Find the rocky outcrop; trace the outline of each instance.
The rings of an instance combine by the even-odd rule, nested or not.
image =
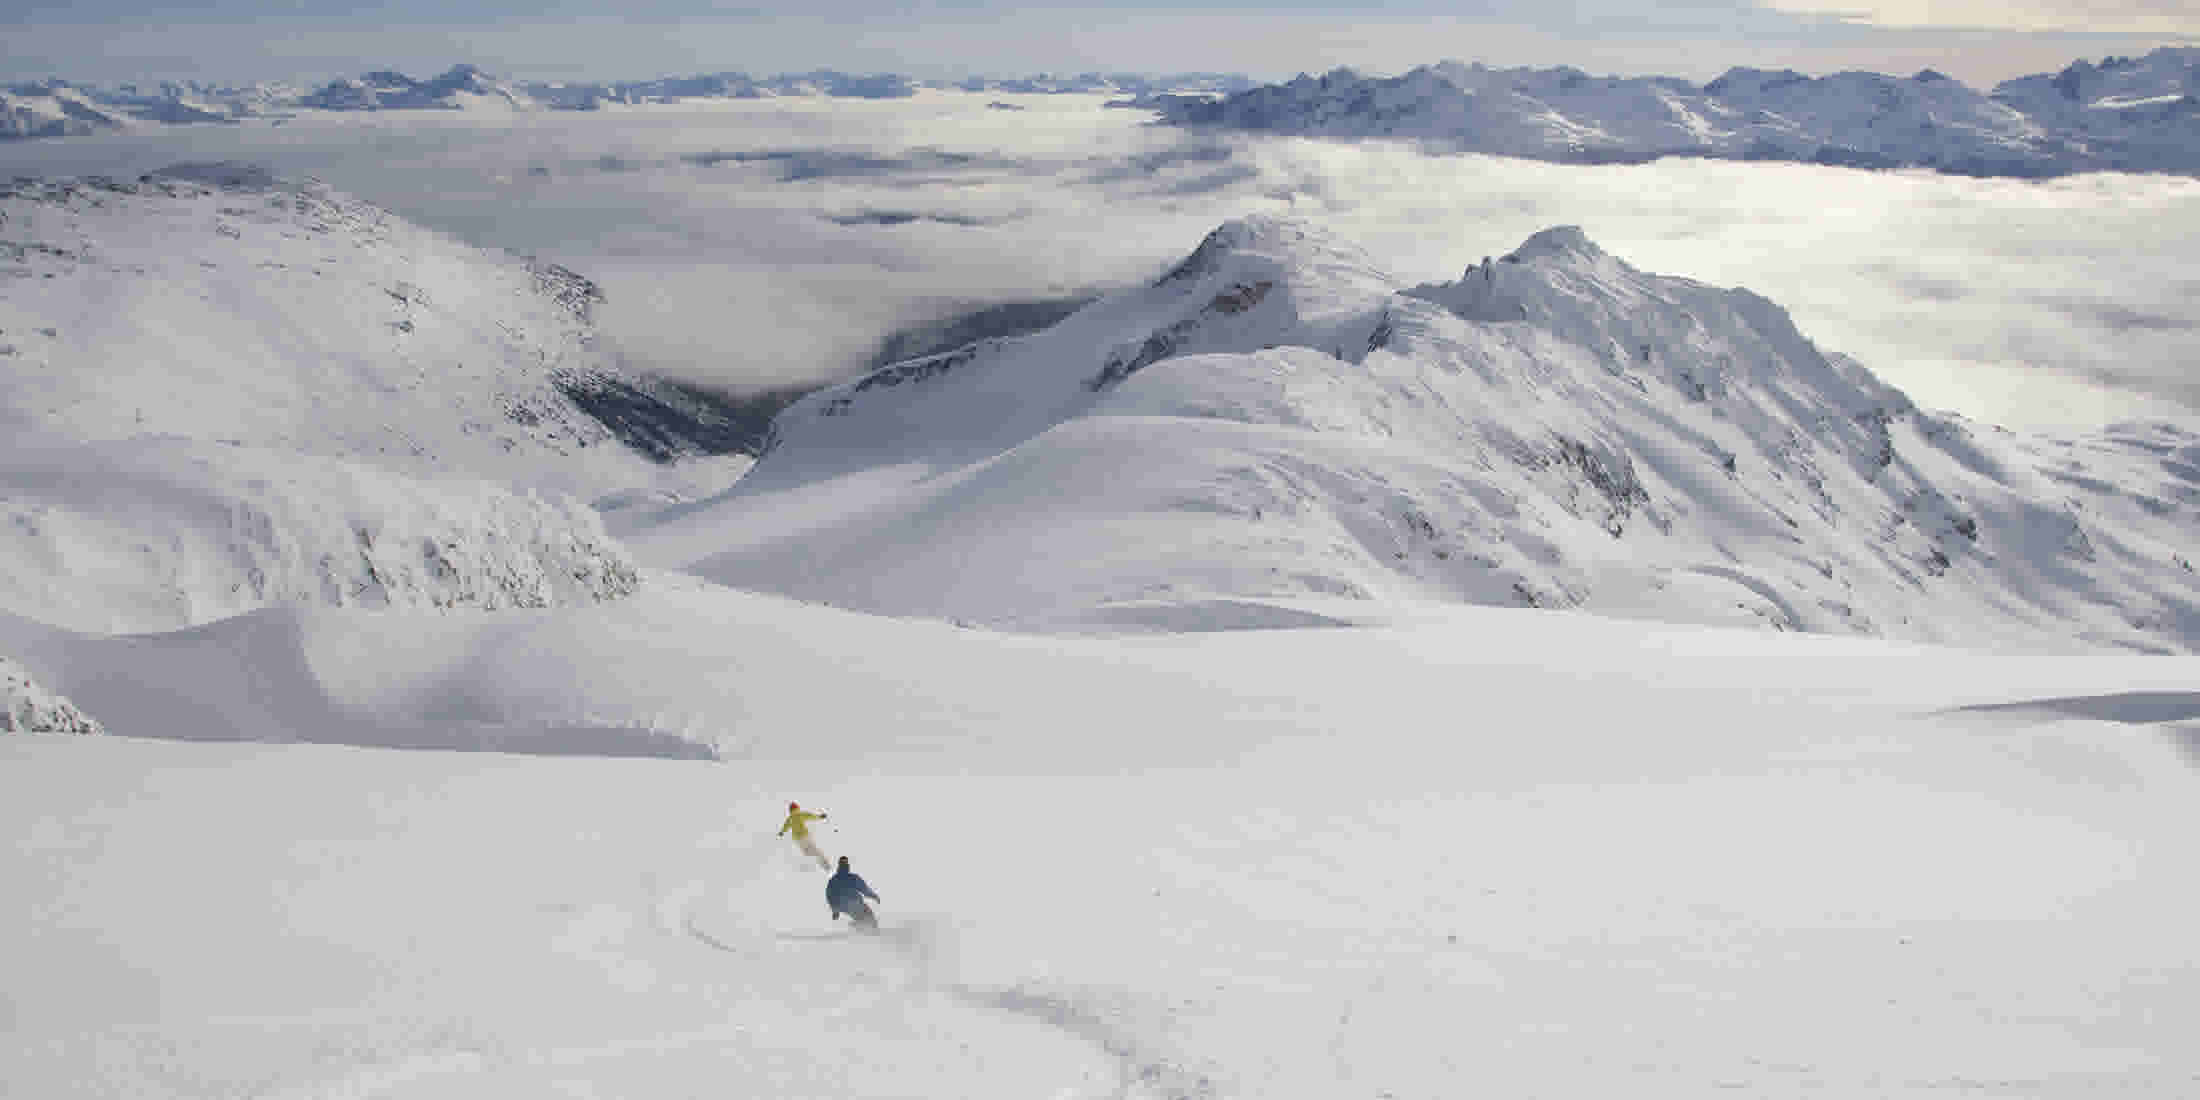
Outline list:
[[[41,686],[22,664],[0,655],[0,733],[86,735],[105,734],[101,725],[67,699]]]

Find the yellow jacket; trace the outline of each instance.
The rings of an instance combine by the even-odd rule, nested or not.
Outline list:
[[[809,822],[824,818],[826,814],[803,811],[796,811],[789,814],[779,833],[785,835],[791,831],[795,839],[800,840],[807,839],[809,832]]]

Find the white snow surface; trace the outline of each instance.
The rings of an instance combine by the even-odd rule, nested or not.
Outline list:
[[[2200,1008],[2184,840],[2195,831],[2193,658],[1997,658],[1870,641],[1653,625],[1527,610],[1395,606],[1382,625],[1087,639],[1019,636],[859,615],[659,576],[633,599],[584,607],[457,617],[323,608],[265,612],[177,635],[90,639],[0,620],[0,646],[123,736],[1,739],[0,1076],[20,1096],[267,1097],[820,1097],[1857,1096],[2180,1097],[2200,1076],[2186,1024]],[[724,764],[147,739],[351,733],[386,744],[609,746],[622,729],[635,747],[653,730],[714,747]],[[774,834],[790,798],[830,814],[821,836],[883,895],[883,934],[859,937],[827,919],[820,875]]]
[[[561,373],[587,378],[614,368],[595,347],[588,313],[599,294],[589,282],[561,268],[466,245],[312,181],[289,182],[244,165],[183,165],[141,180],[21,179],[0,189],[0,392],[6,408],[52,433],[87,440],[173,435],[358,460],[403,473],[462,473],[589,496],[648,482],[652,468],[556,388]]]
[[[2200,489],[2200,436],[2174,423],[2130,424],[2072,440],[2022,436],[1919,410],[1857,363],[1815,348],[1776,305],[1752,293],[1637,271],[1570,227],[1549,230],[1448,284],[1402,287],[1372,259],[1304,221],[1262,216],[1226,223],[1162,280],[1103,299],[1045,331],[894,365],[805,399],[779,416],[774,447],[727,495],[623,528],[641,560],[727,583],[880,612],[1059,630],[1181,620],[1173,605],[1250,607],[1312,597],[1582,608],[1610,614],[2031,649],[2190,650],[2200,639],[2200,585],[2190,561]]]
[[[633,592],[639,574],[593,510],[573,499],[677,501],[735,478],[747,460],[657,464],[630,448],[571,398],[567,388],[634,385],[593,343],[594,284],[562,268],[469,247],[312,182],[288,183],[246,165],[186,165],[137,181],[20,179],[0,190],[0,612],[87,631],[154,631],[208,623],[259,607],[299,602],[388,607],[502,608],[615,598]]]
[[[449,475],[406,477],[360,463],[253,447],[150,436],[118,441],[37,441],[16,436],[0,444],[0,611],[86,632],[136,632],[178,629],[281,603],[323,603],[337,606],[494,609],[613,599],[631,594],[640,582],[635,566],[595,512],[567,495],[517,492],[487,481]]]
[[[98,734],[106,732],[99,724],[67,699],[42,686],[18,661],[0,655],[0,733]]]

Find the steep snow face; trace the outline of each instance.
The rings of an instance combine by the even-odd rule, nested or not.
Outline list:
[[[105,729],[66,698],[51,691],[39,684],[21,663],[0,654],[0,733],[104,734]]]
[[[477,479],[403,477],[357,463],[258,448],[155,437],[99,442],[30,442],[17,435],[0,448],[0,611],[86,632],[146,632],[201,624],[268,605],[302,603],[379,608],[527,608],[599,601],[631,594],[639,584],[635,567],[590,509],[562,495],[519,494]]]
[[[1447,284],[1402,288],[1359,252],[1300,222],[1261,218],[1225,224],[1156,284],[1104,299],[1040,333],[897,364],[798,402],[778,418],[776,446],[728,497],[632,538],[643,560],[691,567],[713,579],[872,609],[1044,626],[1138,620],[1159,605],[1335,596],[1585,608],[1615,614],[2022,647],[2186,649],[2200,642],[2200,587],[2187,558],[2200,489],[2200,437],[2174,425],[2134,426],[2075,441],[2028,439],[1921,412],[1854,362],[1815,348],[1776,305],[1754,294],[1636,271],[1570,227],[1547,231]]]
[[[2112,60],[2099,69],[2080,63],[2058,77],[2032,77],[2003,85],[1992,98],[1930,69],[1907,78],[1852,71],[1815,79],[1796,72],[1738,68],[1701,87],[1672,78],[1598,78],[1572,68],[1502,69],[1446,63],[1386,79],[1365,78],[1348,70],[1257,88],[1210,102],[1188,101],[1163,105],[1163,120],[1182,125],[1212,125],[1313,136],[1414,138],[1468,151],[1563,161],[1633,161],[1675,155],[1791,160],[1881,168],[1920,166],[1967,174],[2032,176],[2107,169],[2200,172],[2200,132],[2193,127],[2191,104],[2177,102],[2195,84],[2189,51],[2159,51],[2141,63]],[[2082,86],[2103,89],[2084,102],[2095,107],[2132,107],[2112,114],[2123,140],[2101,141],[2104,110],[2073,110],[2067,91]]]
[[[561,268],[473,248],[315,183],[290,184],[249,166],[196,164],[128,184],[102,180],[23,180],[0,186],[0,405],[49,434],[96,441],[155,434],[229,441],[364,462],[407,474],[459,473],[592,496],[650,482],[656,468],[574,398],[636,420],[674,424],[649,442],[649,457],[674,458],[702,449],[677,427],[701,412],[673,410],[660,385],[621,372],[596,348],[590,312],[602,296],[589,281]]]

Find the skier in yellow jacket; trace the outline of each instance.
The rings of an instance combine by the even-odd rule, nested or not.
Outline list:
[[[816,859],[821,869],[830,871],[834,865],[819,848],[809,829],[810,822],[827,819],[828,814],[804,812],[796,802],[789,802],[788,807],[789,813],[779,832],[782,837],[791,832],[795,843],[803,852]]]

